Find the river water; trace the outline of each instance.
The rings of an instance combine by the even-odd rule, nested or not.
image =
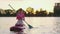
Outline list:
[[[25,19],[27,22],[28,23],[35,28],[29,29],[26,23],[24,23],[26,26],[26,31],[25,29],[26,34],[60,34],[60,17],[25,17]],[[12,26],[14,26],[17,21],[16,17],[0,17],[0,34],[17,34],[14,32],[12,32],[8,29]]]

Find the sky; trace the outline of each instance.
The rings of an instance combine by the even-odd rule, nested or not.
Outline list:
[[[60,0],[0,0],[0,8],[5,9],[12,9],[7,5],[9,4],[16,10],[18,10],[20,8],[24,9],[25,11],[27,7],[31,7],[35,9],[33,10],[40,10],[41,7],[43,10],[47,10],[49,12],[53,12],[54,5],[55,3],[59,3],[60,1]]]

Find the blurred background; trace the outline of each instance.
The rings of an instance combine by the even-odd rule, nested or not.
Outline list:
[[[52,17],[56,16],[59,17],[60,15],[60,0],[28,0],[30,1],[26,0],[0,0],[0,17],[15,17],[16,15],[17,10],[20,8],[22,8],[23,9],[26,16],[27,17],[31,17],[29,16],[34,17]]]

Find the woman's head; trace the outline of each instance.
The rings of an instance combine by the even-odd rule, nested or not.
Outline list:
[[[17,10],[22,11],[24,10],[21,8]]]
[[[19,12],[23,12],[23,9],[21,8],[17,10],[17,14]]]

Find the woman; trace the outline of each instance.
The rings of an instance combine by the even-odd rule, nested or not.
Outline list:
[[[25,15],[23,10],[22,9],[21,7],[17,12],[16,19],[18,20],[16,24],[14,25],[16,26],[20,29],[19,33],[23,33],[23,32],[25,28],[24,26],[25,26],[23,22],[24,19],[25,21]]]

